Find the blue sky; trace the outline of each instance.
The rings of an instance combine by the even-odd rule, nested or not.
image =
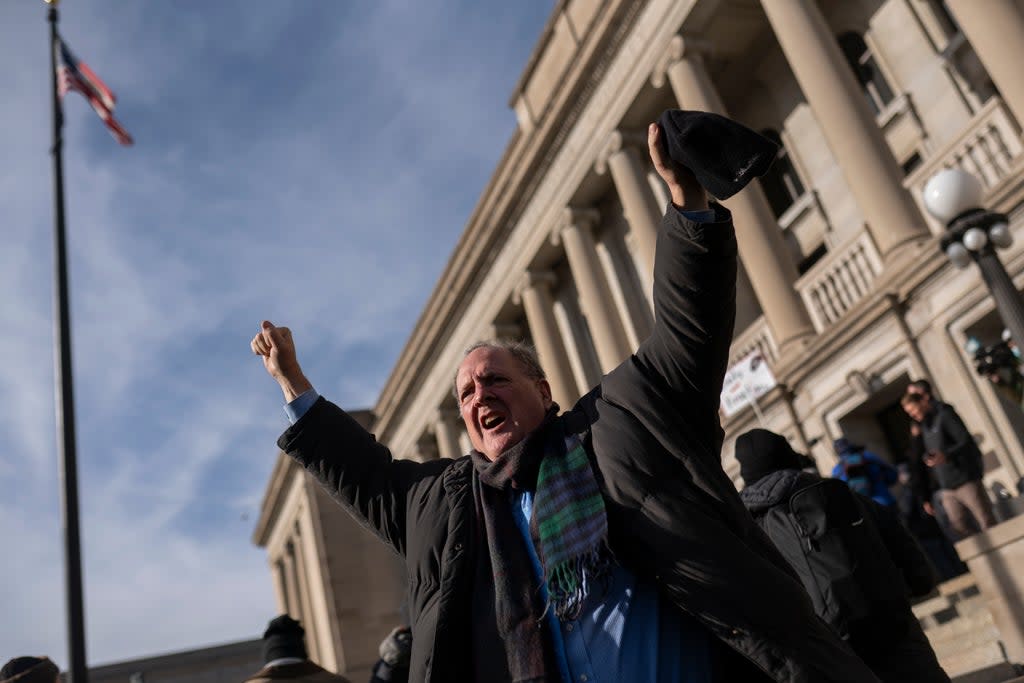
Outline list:
[[[117,116],[138,141],[134,148],[119,148],[81,96],[66,100],[65,165],[88,652],[91,665],[258,636],[275,611],[265,555],[249,542],[284,420],[279,391],[247,346],[263,317],[292,327],[305,369],[320,391],[346,407],[371,407],[516,124],[506,102],[555,1],[372,0],[157,3],[67,0],[61,7],[61,30],[70,47],[119,95]],[[67,666],[53,380],[53,269],[48,32],[42,0],[0,3],[0,91],[5,93],[0,145],[0,299],[6,331],[0,335],[0,527],[5,557],[0,566],[0,659],[43,652]]]

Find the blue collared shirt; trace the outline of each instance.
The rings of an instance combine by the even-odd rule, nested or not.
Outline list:
[[[660,683],[708,683],[711,679],[709,632],[693,619],[673,609],[662,609],[655,586],[637,578],[622,566],[615,566],[607,592],[592,591],[578,620],[559,623],[552,610],[547,613],[563,680],[569,683],[617,683],[621,681],[656,681]],[[522,492],[513,498],[513,512],[530,554],[535,575],[542,587],[542,598],[548,597],[542,568],[529,531],[529,521],[532,516],[533,496],[531,492]]]

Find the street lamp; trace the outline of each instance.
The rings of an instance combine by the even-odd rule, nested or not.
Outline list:
[[[984,191],[977,177],[960,169],[953,168],[941,171],[930,179],[925,186],[923,196],[925,206],[929,213],[946,224],[946,231],[940,242],[941,249],[957,268],[966,268],[972,260],[976,263],[995,302],[996,307],[1015,343],[1024,346],[1024,302],[998,257],[996,250],[1012,246],[1013,240],[1006,215],[981,208]]]

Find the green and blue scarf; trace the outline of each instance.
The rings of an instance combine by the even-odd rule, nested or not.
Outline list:
[[[561,621],[577,619],[593,586],[606,586],[611,567],[605,506],[588,456],[578,434],[566,434],[554,406],[540,428],[492,462],[476,451],[471,454],[476,472],[472,488],[478,517],[489,553],[478,553],[479,561],[490,565],[478,568],[477,577],[490,576],[492,583],[474,587],[474,610],[482,615],[493,607],[498,633],[503,642],[511,681],[558,681],[558,670],[545,614],[550,608]],[[530,530],[547,585],[548,599],[544,601],[523,539],[512,512],[515,491],[534,491],[534,502]]]

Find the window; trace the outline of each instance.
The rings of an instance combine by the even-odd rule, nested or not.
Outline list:
[[[846,32],[839,37],[839,43],[840,47],[863,90],[868,101],[876,115],[880,114],[894,98],[891,88],[878,68],[873,55],[862,37],[855,32]]]
[[[798,274],[802,276],[806,273],[819,261],[828,253],[828,249],[825,243],[821,243],[797,264],[797,268]]]
[[[901,167],[905,176],[908,176],[914,172],[922,163],[922,159],[919,153],[914,152],[911,156],[901,163]]]
[[[761,180],[765,194],[776,218],[778,218],[805,193],[805,189],[795,169],[778,132],[767,128],[761,133],[778,145],[778,152],[773,164]]]
[[[945,0],[928,0],[928,5],[930,5],[933,15],[948,39],[962,32],[961,31],[959,25],[949,9]]]

